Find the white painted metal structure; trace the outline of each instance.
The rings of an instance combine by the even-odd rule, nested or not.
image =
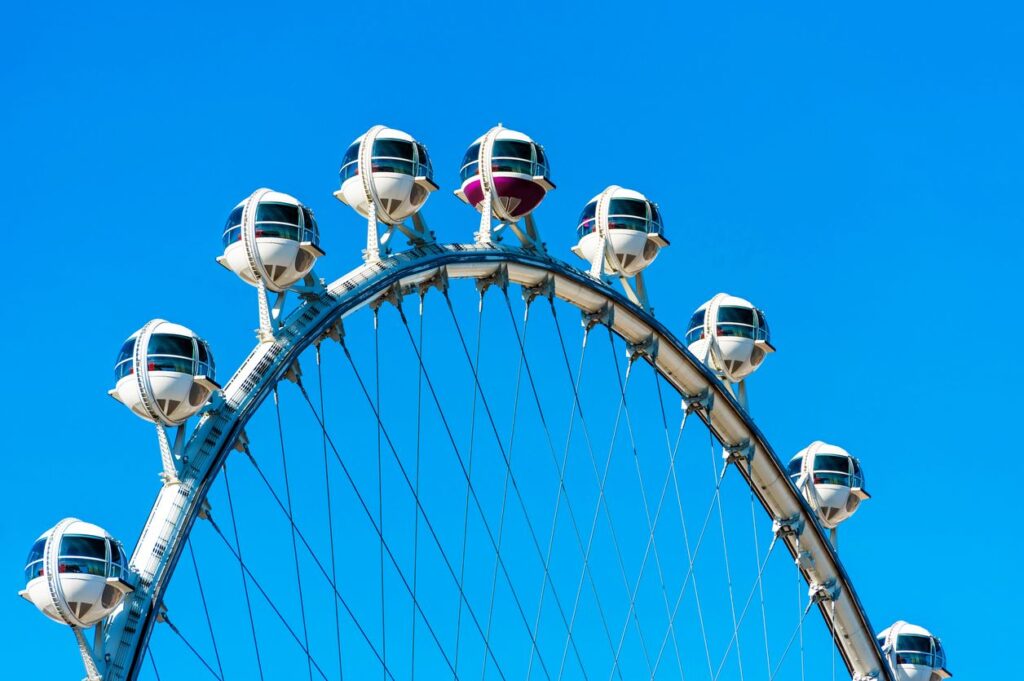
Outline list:
[[[184,450],[177,483],[162,487],[129,563],[137,575],[137,587],[106,626],[97,653],[105,680],[136,679],[166,590],[212,484],[228,454],[239,445],[247,422],[291,368],[302,351],[332,332],[340,320],[401,288],[415,287],[443,279],[485,280],[498,275],[525,287],[541,287],[584,312],[593,313],[644,357],[704,420],[774,523],[777,534],[795,558],[827,625],[834,621],[834,641],[854,679],[892,679],[865,613],[852,584],[811,507],[792,484],[783,465],[752,420],[716,375],[686,349],[680,339],[641,307],[602,282],[532,248],[507,248],[487,244],[438,246],[430,244],[378,261],[367,263],[315,293],[308,293],[271,338],[260,342],[201,417]]]

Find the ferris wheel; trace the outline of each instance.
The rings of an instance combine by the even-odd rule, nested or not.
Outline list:
[[[257,290],[258,345],[221,387],[210,344],[186,326],[155,318],[126,339],[116,360],[112,396],[155,427],[162,485],[133,551],[90,522],[67,517],[42,534],[29,550],[22,596],[74,634],[89,681],[155,678],[282,678],[751,679],[937,680],[950,677],[939,637],[903,621],[875,630],[841,561],[837,530],[869,497],[860,460],[841,447],[816,440],[784,462],[751,419],[746,382],[774,350],[765,312],[744,298],[722,293],[696,308],[686,327],[654,318],[643,273],[669,246],[658,205],[639,191],[611,185],[585,203],[577,226],[580,269],[549,254],[533,214],[554,185],[544,147],[525,134],[497,125],[472,143],[463,159],[456,196],[481,214],[472,243],[439,245],[420,211],[437,187],[426,147],[406,132],[375,125],[344,152],[336,197],[368,221],[363,264],[329,284],[313,271],[324,252],[314,212],[290,194],[259,188],[229,212],[219,263]]]

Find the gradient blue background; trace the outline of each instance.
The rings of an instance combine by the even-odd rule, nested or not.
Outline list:
[[[317,270],[333,278],[357,265],[365,224],[331,197],[343,148],[371,124],[383,122],[408,130],[429,146],[442,192],[430,200],[429,222],[442,241],[467,241],[477,222],[474,214],[450,196],[466,144],[499,120],[545,143],[558,185],[537,216],[550,248],[568,259],[578,210],[609,182],[641,189],[661,204],[672,245],[649,274],[658,315],[680,333],[691,310],[720,289],[743,295],[768,310],[779,351],[751,383],[759,422],[779,452],[790,453],[816,437],[841,443],[863,458],[874,499],[857,514],[843,558],[877,627],[903,617],[942,635],[953,671],[961,678],[1000,678],[1015,664],[1020,630],[1019,442],[1022,320],[1020,298],[1024,106],[1020,9],[1008,4],[868,3],[851,10],[808,3],[734,6],[720,11],[656,3],[441,6],[398,2],[311,6],[203,3],[158,11],[138,4],[9,6],[0,33],[0,183],[5,193],[6,283],[5,506],[0,522],[1,610],[8,628],[5,663],[12,678],[80,678],[72,640],[17,598],[25,552],[36,535],[65,514],[92,518],[132,543],[155,491],[156,456],[149,429],[105,396],[113,358],[122,339],[153,315],[184,321],[211,340],[225,378],[252,346],[252,293],[214,263],[225,213],[258,185],[294,192],[317,211],[329,257]]]

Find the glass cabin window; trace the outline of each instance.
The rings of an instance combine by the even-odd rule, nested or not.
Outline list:
[[[511,158],[520,159],[533,162],[533,145],[528,142],[509,140],[496,140],[493,145],[492,150],[492,158]]]
[[[29,564],[42,559],[43,559],[46,542],[46,538],[41,538],[33,544],[26,560],[26,563]]]
[[[702,309],[695,312],[692,316],[689,323],[689,329],[699,328],[697,327],[703,328],[705,317],[705,309]]]
[[[648,215],[647,206],[647,202],[635,199],[612,199],[609,203],[608,215],[617,215],[632,216],[642,218],[646,220]]]
[[[595,230],[596,200],[585,205],[578,221],[577,234],[581,238]]]
[[[739,337],[751,339],[755,339],[755,331],[753,327],[741,324],[719,323],[716,329],[717,336],[724,337]]]
[[[148,350],[148,355],[175,355],[191,359],[194,355],[194,351],[192,338],[175,334],[153,334],[150,338]]]
[[[801,472],[802,466],[802,457],[793,460],[789,462],[787,470],[789,475],[793,477],[799,476]]]
[[[915,635],[911,635],[901,635],[897,637],[896,647],[897,651],[906,652],[904,651],[923,652],[931,653],[932,648],[932,640],[929,636]]]
[[[461,166],[464,166],[469,163],[479,160],[480,147],[480,143],[475,143],[468,148],[464,155]]]
[[[549,173],[548,162],[543,149],[544,148],[537,144],[535,148],[536,152],[536,161],[539,167],[540,165],[539,171],[544,177],[548,177]]]
[[[417,174],[432,178],[432,165],[426,149],[422,144],[416,143],[419,167]]]
[[[92,536],[72,535],[66,535],[62,538],[60,549],[61,561],[66,556],[73,556],[100,559],[105,561],[107,556],[106,547],[106,541],[102,538]]]
[[[375,158],[380,157],[386,157],[403,159],[411,161],[414,159],[414,147],[412,142],[406,140],[390,139],[377,139],[374,143],[372,156]]]
[[[231,211],[225,225],[225,230],[232,228],[241,224],[243,209],[244,206],[239,206]]]
[[[528,175],[533,175],[533,165],[532,161],[515,158],[511,158],[501,157],[503,158],[494,157],[492,160],[492,172],[507,172]]]
[[[849,458],[837,455],[816,455],[813,468],[817,471],[828,471],[849,472]]]
[[[257,209],[256,222],[275,222],[286,223],[292,225],[298,225],[298,206],[292,204],[270,203],[260,203]]]
[[[74,557],[60,557],[57,570],[61,573],[80,574],[86,574],[104,577],[106,576],[106,560],[98,560]]]
[[[350,163],[355,163],[358,159],[360,144],[358,143],[354,143],[347,148],[342,161],[342,166],[346,166]]]
[[[721,306],[718,310],[718,322],[723,322],[743,324],[751,326],[754,326],[754,313],[751,308],[730,306]]]

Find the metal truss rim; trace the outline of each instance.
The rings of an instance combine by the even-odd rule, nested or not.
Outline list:
[[[587,313],[612,310],[610,327],[625,342],[640,346],[655,340],[659,352],[647,358],[658,373],[684,397],[713,394],[713,409],[699,414],[724,448],[752,447],[749,464],[737,467],[767,513],[775,520],[799,519],[805,528],[798,542],[791,534],[782,537],[794,558],[798,550],[810,553],[810,567],[800,568],[808,584],[832,581],[838,586],[836,643],[850,673],[891,679],[866,614],[837,555],[809,505],[790,482],[784,466],[752,420],[717,377],[658,320],[611,287],[572,266],[535,251],[492,245],[440,245],[430,244],[360,266],[333,282],[318,297],[308,296],[285,320],[274,342],[259,343],[227,383],[222,398],[203,414],[185,449],[187,464],[181,475],[182,484],[161,489],[131,560],[147,588],[132,593],[121,612],[111,621],[102,652],[111,657],[106,679],[136,679],[159,608],[152,607],[166,589],[190,532],[219,469],[243,433],[245,425],[300,354],[323,337],[340,319],[371,304],[394,288],[421,285],[443,272],[449,278],[484,279],[504,268],[510,282],[530,287],[549,286],[554,296]],[[818,605],[827,627],[831,628],[824,601]]]

